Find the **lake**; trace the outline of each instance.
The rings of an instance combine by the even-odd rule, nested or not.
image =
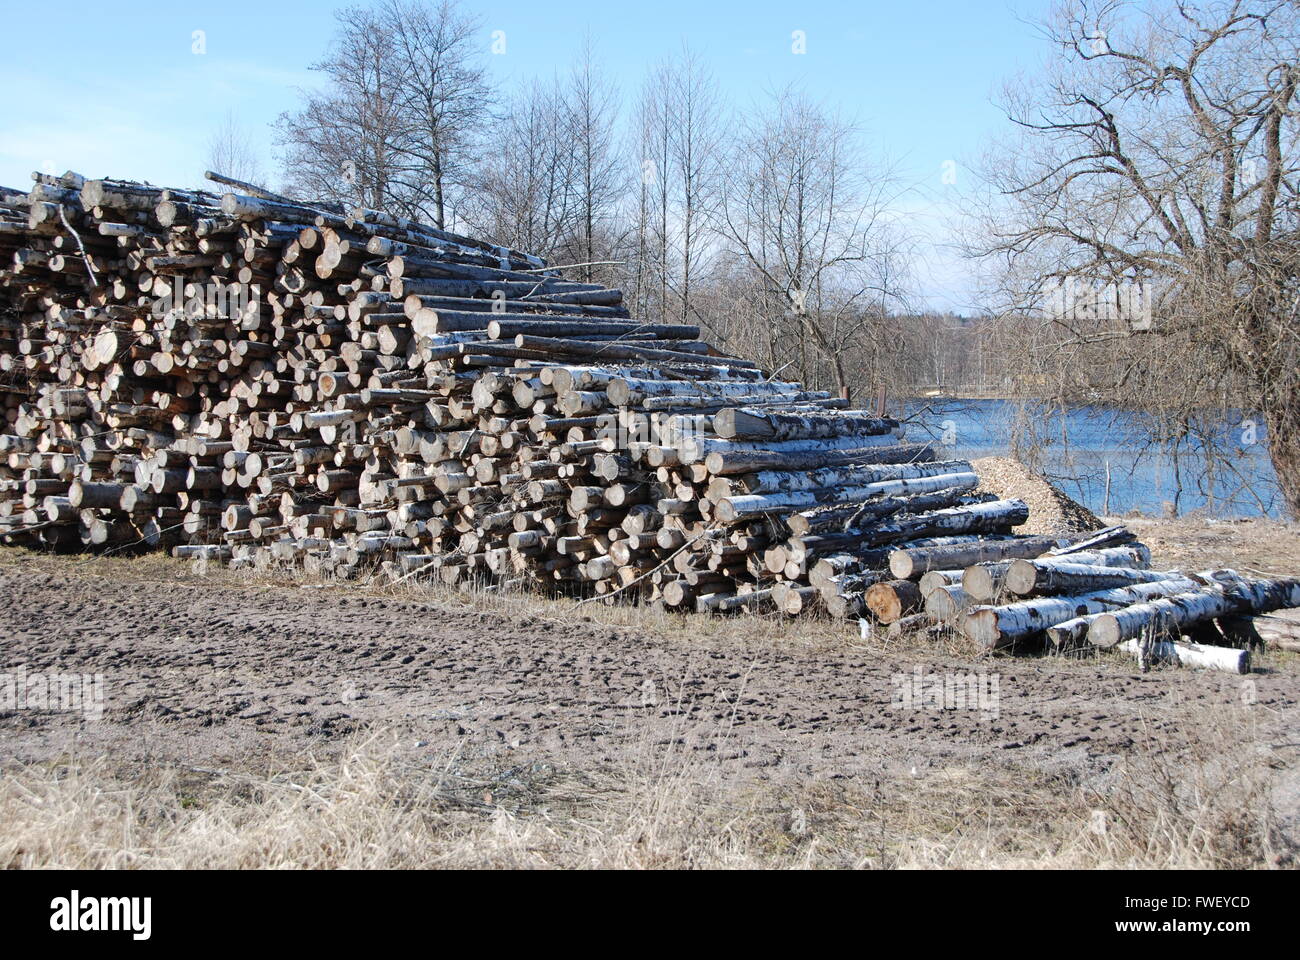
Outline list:
[[[1184,439],[1177,452],[1154,437],[1149,422],[1141,413],[1116,407],[1082,406],[1062,410],[1035,403],[1003,400],[946,398],[905,403],[909,439],[931,438],[947,456],[972,459],[985,456],[1015,456],[1042,472],[1060,489],[1095,512],[1102,513],[1107,505],[1112,515],[1136,510],[1146,514],[1162,514],[1170,504],[1180,515],[1199,510],[1215,516],[1281,516],[1282,502],[1267,451],[1263,418],[1233,414],[1221,420],[1205,421],[1198,429],[1207,440]]]

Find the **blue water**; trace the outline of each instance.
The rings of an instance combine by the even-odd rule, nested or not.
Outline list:
[[[1174,445],[1154,437],[1150,421],[1140,413],[1111,407],[1083,406],[1062,410],[1008,400],[944,399],[908,402],[905,406],[908,439],[932,439],[946,455],[962,458],[1015,455],[1049,477],[1063,491],[1098,514],[1106,507],[1106,472],[1110,470],[1109,513],[1161,514],[1171,509],[1181,514],[1199,511],[1216,516],[1279,516],[1283,505],[1265,443],[1263,419],[1242,413],[1207,419],[1196,425],[1198,434]]]

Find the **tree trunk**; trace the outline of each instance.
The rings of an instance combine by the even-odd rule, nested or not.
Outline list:
[[[1000,560],[1037,557],[1054,548],[1065,546],[1071,542],[1069,538],[1037,536],[1003,540],[983,541],[967,544],[918,548],[899,548],[891,553],[889,567],[894,576],[904,579],[916,579],[931,569],[951,569]]]
[[[434,226],[441,230],[446,229],[445,218],[445,211],[443,165],[441,151],[435,147],[433,161],[432,174],[434,194]]]
[[[738,485],[745,494],[756,494],[810,490],[833,486],[854,487],[886,481],[971,473],[973,469],[968,461],[944,461],[912,464],[855,465],[822,468],[806,471],[763,471],[742,477]]]
[[[1275,404],[1265,411],[1268,448],[1288,515],[1295,520],[1300,520],[1300,396],[1289,392],[1279,398]]]
[[[1013,568],[1021,569],[1021,564],[1029,563],[1032,570],[1047,569],[1060,564],[1087,564],[1106,567],[1126,567],[1143,570],[1149,567],[1150,559],[1149,551],[1144,545],[1107,548],[1090,552],[1073,552],[1061,555],[1048,555],[1032,561],[1020,559],[971,566],[966,568],[962,577],[962,586],[973,601],[984,603],[993,600],[1006,586],[1009,590],[1008,575]],[[1031,582],[1030,591],[1035,586]]]
[[[850,487],[823,487],[818,489],[735,496],[721,499],[715,503],[715,515],[721,523],[734,523],[751,516],[768,513],[789,513],[809,508],[821,503],[837,503],[843,500],[864,500],[870,497],[930,493],[942,490],[971,490],[978,485],[978,477],[973,473],[955,473],[927,477],[905,478],[890,480]],[[1005,521],[1009,524],[1024,522],[1022,518]],[[977,508],[957,508],[971,511]]]
[[[1152,571],[1118,564],[1065,561],[1040,561],[1016,560],[1011,563],[1005,576],[1005,586],[1010,593],[1021,596],[1079,593],[1171,579],[1182,575],[1175,572]]]
[[[897,430],[899,425],[895,420],[876,418],[863,410],[821,415],[798,415],[754,409],[727,408],[715,415],[714,428],[718,436],[728,439],[747,439],[794,440],[856,435],[879,436]]]
[[[921,609],[924,601],[917,583],[906,580],[895,580],[882,583],[877,583],[866,590],[866,605],[880,623],[892,623],[909,614],[917,612]]]
[[[842,531],[846,526],[861,527],[870,521],[880,520],[900,514],[919,514],[941,509],[995,501],[997,496],[990,494],[972,494],[957,489],[907,497],[888,497],[867,501],[836,505],[796,514],[785,519],[791,535],[798,537]]]
[[[925,595],[924,605],[926,613],[935,621],[955,621],[969,605],[970,600],[959,584],[941,586]]]
[[[707,454],[704,463],[711,474],[723,476],[766,470],[788,471],[817,469],[838,464],[904,463],[926,462],[934,459],[934,449],[927,445],[894,444],[832,450],[793,451],[762,449],[716,450]]]

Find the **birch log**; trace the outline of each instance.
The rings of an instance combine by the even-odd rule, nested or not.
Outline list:
[[[1122,642],[1125,652],[1135,655],[1143,667],[1152,661],[1172,661],[1188,667],[1217,670],[1238,674],[1245,674],[1250,672],[1250,654],[1248,650],[1200,645],[1191,643],[1181,643],[1165,640],[1144,641],[1135,639]]]
[[[1089,592],[1110,588],[1170,579],[1180,576],[1177,572],[1154,571],[1131,567],[1081,562],[1071,562],[1067,559],[1031,560],[1019,560],[1010,562],[1005,577],[1005,587],[1012,595],[1025,596]],[[1082,555],[1066,555],[1070,558]]]
[[[795,440],[847,436],[877,436],[891,433],[899,429],[899,421],[873,417],[863,411],[847,411],[831,415],[816,416],[788,414],[753,409],[727,408],[715,414],[713,428],[719,437],[727,439],[770,440]]]
[[[947,569],[1016,558],[1037,557],[1056,547],[1068,545],[1073,541],[1069,538],[1045,537],[1029,537],[994,541],[980,541],[951,546],[899,549],[890,555],[889,568],[896,578],[915,579],[931,569]]]
[[[780,471],[762,471],[740,477],[737,481],[729,481],[745,493],[752,494],[809,490],[835,486],[851,489],[876,483],[908,479],[927,478],[944,475],[968,475],[974,472],[968,461],[957,461],[836,466],[800,472]],[[846,494],[845,499],[849,499],[852,494]]]
[[[845,448],[798,450],[763,448],[759,447],[714,449],[706,454],[704,462],[709,474],[716,476],[725,476],[769,470],[784,471],[813,470],[833,465],[904,464],[933,461],[935,456],[933,448],[924,444],[881,444]]]
[[[1078,552],[1061,555],[1046,555],[1032,561],[1016,560],[989,563],[969,567],[964,571],[962,582],[964,590],[973,601],[982,603],[996,598],[1004,589],[1008,572],[1015,566],[1031,562],[1033,570],[1049,569],[1059,564],[1086,564],[1108,567],[1127,567],[1142,570],[1150,566],[1150,551],[1143,545],[1128,546],[1105,548],[1090,552]],[[1036,583],[1036,571],[1029,582]],[[1029,586],[1027,592],[1034,592],[1035,586]],[[1029,574],[1025,572],[1020,575],[1029,579]]]
[[[1088,622],[1087,639],[1095,646],[1108,648],[1151,631],[1185,632],[1187,628],[1206,621],[1223,617],[1267,613],[1277,609],[1300,607],[1300,580],[1260,580],[1225,589],[1216,587],[1131,606],[1122,610],[1101,614]]]
[[[978,477],[970,472],[883,481],[847,487],[825,487],[816,489],[725,497],[716,502],[715,515],[722,523],[734,523],[746,517],[761,514],[788,513],[825,503],[834,503],[843,500],[863,500],[876,496],[890,496],[911,495],[946,490],[966,491],[974,489],[979,483]]]
[[[1197,590],[1215,583],[1234,583],[1240,580],[1235,571],[1219,570],[1197,575],[1088,593],[1073,597],[1048,597],[1022,601],[1008,605],[976,607],[969,611],[963,622],[963,631],[969,639],[986,649],[1001,647],[1042,632],[1066,621],[1091,614],[1102,613],[1133,604]]]
[[[940,586],[926,594],[924,604],[925,612],[937,621],[954,621],[961,617],[969,606],[971,601],[960,584]]]
[[[894,622],[921,609],[923,601],[918,584],[905,580],[896,580],[875,584],[866,590],[866,605],[878,621],[886,624]]]

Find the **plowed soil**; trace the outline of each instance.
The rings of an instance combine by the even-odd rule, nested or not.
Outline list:
[[[107,574],[98,562],[25,557],[12,550],[0,567],[0,671],[103,673],[106,707],[99,720],[74,713],[22,710],[0,713],[0,749],[8,760],[41,761],[76,755],[208,765],[306,750],[324,750],[358,728],[382,726],[401,730],[413,748],[443,750],[496,762],[557,764],[587,769],[674,745],[707,754],[723,777],[863,778],[955,763],[1016,765],[1071,773],[1078,782],[1104,776],[1115,758],[1137,747],[1177,751],[1194,741],[1207,715],[1251,712],[1265,743],[1295,729],[1300,691],[1295,655],[1264,653],[1251,677],[1172,669],[1140,674],[1119,654],[1080,662],[1059,658],[1001,656],[977,661],[929,649],[863,644],[845,624],[822,623],[814,640],[785,643],[779,620],[756,620],[744,631],[713,631],[697,620],[668,635],[634,626],[605,624],[582,608],[537,605],[538,615],[417,594],[385,595],[348,585],[279,585],[193,576],[180,563],[146,579]],[[899,677],[984,673],[998,683],[996,710],[899,709]]]

